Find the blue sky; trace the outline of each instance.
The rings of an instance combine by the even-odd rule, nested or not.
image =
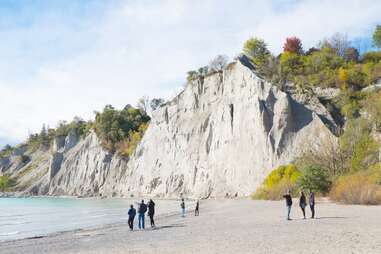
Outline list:
[[[228,1],[219,0],[171,1],[143,0],[137,1],[95,0],[0,0],[0,82],[0,147],[6,143],[16,143],[25,139],[29,133],[38,131],[44,123],[54,127],[59,120],[69,120],[78,115],[91,120],[94,110],[100,110],[108,103],[120,108],[129,103],[133,104],[142,96],[171,98],[183,86],[187,71],[207,64],[216,54],[224,54],[233,57],[240,52],[244,40],[252,36],[258,36],[264,38],[273,52],[280,53],[285,37],[294,36],[300,37],[305,48],[315,45],[319,40],[338,32],[344,33],[364,49],[369,48],[369,38],[376,24],[381,24],[381,2],[368,0],[314,1],[281,0],[277,1],[242,0]]]

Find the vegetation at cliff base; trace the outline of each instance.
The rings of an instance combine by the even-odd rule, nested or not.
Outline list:
[[[353,174],[344,175],[339,177],[335,182],[333,186],[329,195],[331,199],[348,204],[359,204],[374,205],[381,204],[380,167],[376,168],[357,172]]]
[[[294,165],[290,164],[285,166],[280,166],[272,171],[265,179],[262,186],[253,194],[253,199],[265,199],[276,200],[280,199],[285,192],[289,190],[296,194],[297,188],[296,183],[301,174],[301,173]]]

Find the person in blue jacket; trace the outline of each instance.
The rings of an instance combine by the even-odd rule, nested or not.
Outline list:
[[[139,229],[145,229],[145,214],[147,210],[147,206],[144,202],[144,200],[143,199],[139,205],[138,211],[138,215],[139,225],[138,223]]]
[[[311,189],[309,197],[309,203],[311,211],[311,218],[314,218],[315,216],[315,195],[313,191]]]
[[[128,211],[128,224],[131,231],[133,230],[134,219],[136,215],[136,209],[132,206],[134,205],[131,205],[129,210]]]

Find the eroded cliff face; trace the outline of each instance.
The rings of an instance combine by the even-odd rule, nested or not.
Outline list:
[[[312,145],[319,146],[321,141],[333,135],[329,129],[334,129],[335,124],[326,109],[316,100],[302,98],[285,93],[256,76],[253,67],[242,59],[229,65],[223,72],[210,75],[190,82],[180,95],[154,112],[149,126],[141,142],[133,155],[128,161],[101,148],[100,143],[94,132],[81,141],[73,133],[65,138],[56,139],[52,150],[33,154],[30,161],[16,169],[9,167],[0,166],[3,172],[9,170],[15,176],[24,172],[19,178],[19,189],[32,194],[64,195],[143,196],[177,197],[181,195],[189,197],[217,197],[250,195],[259,186],[270,171],[277,165],[288,163],[300,155],[302,151]],[[26,168],[36,164],[33,168],[25,172]]]

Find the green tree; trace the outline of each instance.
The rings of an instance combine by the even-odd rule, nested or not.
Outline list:
[[[297,183],[298,186],[303,190],[312,190],[316,192],[324,194],[328,192],[330,188],[331,184],[330,178],[326,170],[318,166],[306,166],[302,171],[302,175],[298,178]]]
[[[302,56],[299,54],[287,51],[286,50],[281,56],[280,60],[281,72],[284,77],[288,80],[290,80],[297,75],[302,74],[304,65]]]
[[[369,51],[362,55],[362,62],[365,63],[380,63],[381,61],[381,51]]]
[[[268,50],[267,45],[262,39],[258,38],[251,38],[245,42],[243,48],[243,53],[250,58],[253,62],[259,69],[263,69],[267,64],[268,63],[268,59],[271,55],[270,51]]]
[[[378,162],[378,152],[379,145],[377,141],[373,138],[372,133],[372,127],[366,119],[361,118],[357,119],[352,119],[347,122],[346,126],[345,131],[339,140],[340,147],[346,155],[347,161],[347,165],[344,166],[348,168],[353,172],[361,170],[366,170],[371,166]]]
[[[126,149],[126,146],[119,144],[127,141],[134,132],[139,132],[140,137],[142,137],[143,133],[140,126],[149,122],[150,118],[143,110],[135,108],[129,105],[128,105],[122,110],[118,110],[114,108],[110,105],[107,105],[102,112],[97,112],[94,125],[95,130],[98,136],[102,140],[102,145],[107,149],[114,151],[119,147],[123,147],[120,149]],[[136,134],[133,142],[137,142]]]
[[[192,71],[188,71],[187,74],[187,81],[189,82],[197,78],[198,76],[198,72],[193,70]]]
[[[378,93],[371,95],[364,103],[364,107],[366,111],[369,116],[370,123],[375,127],[377,131],[381,131],[381,94],[379,91]]]
[[[372,39],[373,39],[373,45],[378,48],[381,48],[381,25],[377,25],[375,31],[374,31]]]

